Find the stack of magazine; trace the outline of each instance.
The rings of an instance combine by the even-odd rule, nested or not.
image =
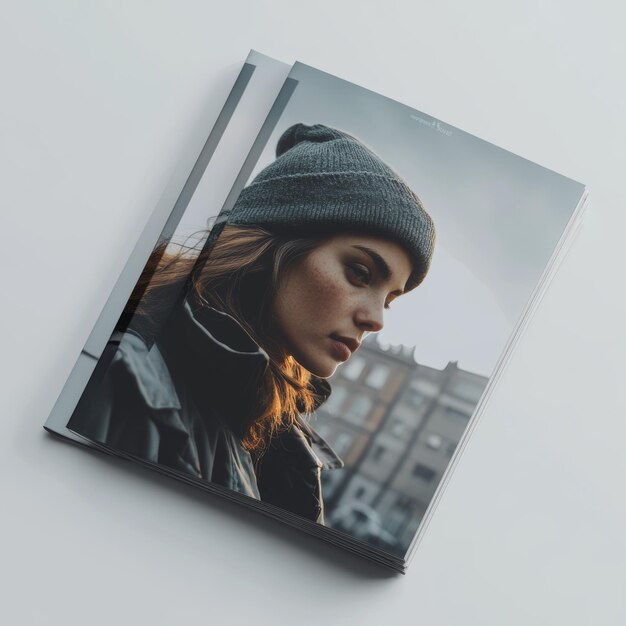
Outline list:
[[[400,573],[405,571],[465,444],[582,217],[586,199],[585,186],[482,140],[427,114],[299,62],[291,66],[251,51],[174,206],[156,207],[80,355],[44,428],[54,435],[150,468],[244,505]]]

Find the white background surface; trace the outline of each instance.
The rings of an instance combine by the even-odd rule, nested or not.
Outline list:
[[[0,454],[1,462],[0,619],[7,624],[171,624],[177,622],[227,624],[425,624],[434,625],[625,624],[624,600],[626,435],[624,251],[625,216],[624,11],[622,3],[522,2],[421,3],[319,2],[304,7],[290,2],[59,2],[4,2],[0,30],[0,156],[2,321]],[[389,576],[359,560],[246,511],[149,473],[52,440],[41,428],[144,223],[171,180],[191,167],[250,47],[290,62],[298,59],[399,100],[589,185],[593,208],[472,437],[406,576]]]

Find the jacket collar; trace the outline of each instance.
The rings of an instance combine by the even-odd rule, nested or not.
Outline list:
[[[208,408],[216,408],[224,416],[230,427],[241,435],[243,431],[242,419],[254,408],[255,391],[269,364],[269,357],[233,316],[204,304],[198,304],[187,298],[173,310],[166,324],[156,331],[156,336],[143,337],[150,346],[155,340],[168,358],[177,363],[171,372],[173,378],[185,383],[184,387],[192,388],[195,399]],[[298,417],[293,429],[277,436],[285,441],[290,438],[305,439],[308,445],[298,447],[303,450],[299,463],[327,469],[343,467],[343,462],[324,439],[320,436],[302,416]],[[331,395],[331,387],[327,381],[318,377],[313,377],[312,382],[316,392],[316,410]],[[134,330],[141,334],[146,329],[137,326]]]

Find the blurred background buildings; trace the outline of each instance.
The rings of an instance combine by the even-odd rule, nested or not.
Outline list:
[[[401,346],[383,347],[372,334],[363,343],[359,350],[332,378],[332,395],[319,409],[312,423],[315,429],[335,450],[345,463],[344,469],[323,472],[323,491],[327,524],[395,552],[404,553],[413,538],[454,451],[487,384],[489,378],[460,369],[456,362],[450,362],[441,370],[415,363],[414,349]]]

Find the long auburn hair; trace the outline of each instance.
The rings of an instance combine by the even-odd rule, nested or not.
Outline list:
[[[176,253],[169,252],[165,243],[155,247],[129,301],[128,308],[149,322],[159,308],[159,292],[175,284],[183,284],[190,279],[190,293],[196,296],[196,300],[233,316],[269,357],[269,365],[259,387],[256,414],[249,416],[243,439],[243,446],[259,458],[262,454],[272,436],[293,424],[298,414],[311,412],[319,399],[312,384],[312,374],[291,357],[274,335],[271,324],[272,304],[284,273],[292,263],[314,249],[321,241],[321,237],[288,238],[259,227],[226,225],[208,250],[199,253],[195,248],[182,245]]]

